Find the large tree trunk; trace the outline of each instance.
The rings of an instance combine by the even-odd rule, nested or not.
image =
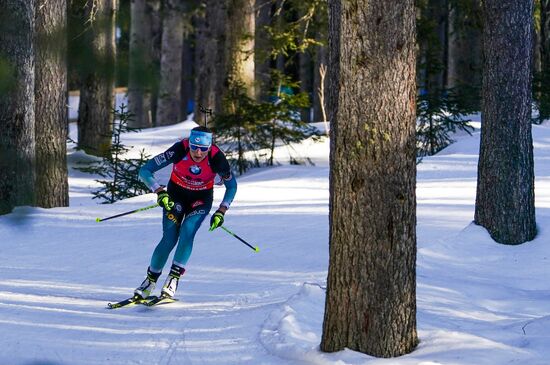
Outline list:
[[[112,111],[114,104],[114,79],[115,51],[114,24],[116,4],[116,0],[95,0],[93,1],[84,1],[83,7],[85,19],[92,19],[91,23],[83,36],[83,41],[91,46],[91,55],[90,66],[82,79],[80,94],[78,122],[78,145],[87,153],[98,156],[106,156],[110,147],[111,141],[112,119],[113,121]]]
[[[532,1],[501,0],[484,0],[483,11],[485,22],[483,36],[484,48],[482,123],[475,216],[475,222],[485,227],[497,242],[508,244],[517,244],[532,240],[536,234],[534,198],[534,173],[533,150],[531,131],[531,73],[532,57],[531,46],[533,5]]]
[[[65,206],[69,204],[67,163],[66,152],[68,113],[66,108],[67,102],[67,38],[66,34],[67,22],[67,4],[65,0],[52,1],[46,0],[37,0],[36,5],[36,61],[35,78],[36,162],[40,169],[40,173],[36,177],[36,205],[47,208]]]
[[[164,0],[163,8],[162,35],[162,46],[160,72],[160,82],[158,98],[157,121],[156,126],[168,125],[178,123],[182,117],[181,112],[181,89],[182,67],[183,29],[183,10],[179,0]]]
[[[34,107],[34,75],[35,59],[33,41],[35,18],[35,2],[31,0],[0,0],[0,74],[8,76],[0,79],[0,214],[10,213],[14,206],[29,205],[34,205],[35,161],[35,130]]]
[[[416,328],[416,287],[415,264],[416,259],[415,146],[415,10],[413,0],[396,2],[387,0],[374,1],[362,0],[351,2],[334,0],[329,2],[329,109],[331,116],[330,225],[330,261],[327,282],[327,293],[321,350],[331,352],[348,348],[378,357],[393,357],[411,352],[418,343]]]
[[[151,86],[153,79],[151,36],[151,20],[146,11],[147,5],[145,0],[131,0],[131,19],[129,59],[128,102],[128,109],[130,113],[134,114],[133,119],[129,124],[131,127],[146,128],[152,126]]]

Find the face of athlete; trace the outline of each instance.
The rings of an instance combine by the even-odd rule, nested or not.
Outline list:
[[[192,159],[196,162],[200,162],[205,158],[207,157],[210,147],[208,147],[204,152],[203,150],[207,147],[190,145],[190,154]]]

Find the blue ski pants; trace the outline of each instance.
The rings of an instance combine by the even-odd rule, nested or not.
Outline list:
[[[165,265],[172,250],[177,246],[172,262],[183,268],[187,264],[193,248],[194,237],[199,228],[212,207],[212,199],[200,201],[202,204],[194,207],[188,213],[182,203],[176,202],[174,208],[170,211],[163,210],[163,234],[162,238],[156,247],[151,258],[150,267],[153,272],[161,272]]]

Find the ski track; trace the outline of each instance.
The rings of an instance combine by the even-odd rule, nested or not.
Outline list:
[[[187,271],[176,294],[180,301],[152,308],[138,306],[109,310],[106,303],[126,299],[143,279],[152,252],[162,233],[159,210],[152,210],[99,224],[94,220],[151,204],[153,193],[108,205],[95,204],[89,192],[97,186],[89,176],[71,171],[71,207],[48,209],[19,207],[11,214],[0,217],[0,346],[0,365],[124,365],[128,364],[257,365],[346,365],[511,364],[548,365],[549,285],[539,278],[548,277],[548,241],[545,227],[550,224],[550,170],[545,162],[550,159],[550,128],[534,126],[538,233],[535,241],[515,247],[495,245],[484,230],[471,224],[475,200],[476,168],[479,133],[464,139],[418,165],[417,198],[418,235],[417,291],[419,346],[412,354],[393,359],[376,359],[347,350],[332,355],[319,352],[328,259],[328,143],[303,145],[303,155],[315,154],[316,166],[283,166],[255,170],[239,179],[239,190],[226,220],[227,227],[261,249],[257,254],[219,229],[209,233],[205,224],[198,232]],[[154,141],[158,153],[171,144],[178,126],[141,132],[140,141]],[[84,155],[71,151],[68,163],[75,164]],[[215,203],[220,201],[224,189],[215,189]],[[159,142],[151,135],[167,137]],[[169,170],[158,173],[167,179]],[[128,143],[138,147],[142,142]]]

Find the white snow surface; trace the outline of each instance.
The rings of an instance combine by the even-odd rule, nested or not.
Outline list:
[[[154,203],[154,193],[103,206],[90,197],[97,185],[91,176],[72,169],[76,162],[91,158],[69,146],[70,181],[70,207],[50,209],[19,207],[11,214],[0,217],[0,364],[50,365],[95,364],[241,364],[421,365],[550,364],[550,186],[550,126],[533,126],[536,172],[536,210],[539,233],[535,240],[515,247],[495,243],[483,228],[473,224],[479,139],[479,133],[456,136],[457,142],[418,165],[417,199],[418,203],[417,324],[420,343],[412,353],[393,359],[380,359],[349,350],[329,354],[320,351],[328,258],[329,141],[307,142],[292,147],[299,156],[311,158],[315,165],[289,165],[287,147],[280,147],[277,152],[279,166],[254,170],[238,178],[238,192],[224,225],[261,249],[256,253],[220,229],[209,233],[205,223],[197,234],[192,255],[177,293],[180,302],[152,308],[140,306],[109,310],[106,303],[127,298],[144,277],[153,250],[161,236],[161,210],[155,209],[96,224],[95,217],[106,217]],[[125,135],[124,142],[153,154],[163,151],[187,133],[194,123],[188,120],[176,125]],[[222,199],[223,187],[215,190],[215,205]],[[165,169],[157,175],[166,182],[169,170]]]

